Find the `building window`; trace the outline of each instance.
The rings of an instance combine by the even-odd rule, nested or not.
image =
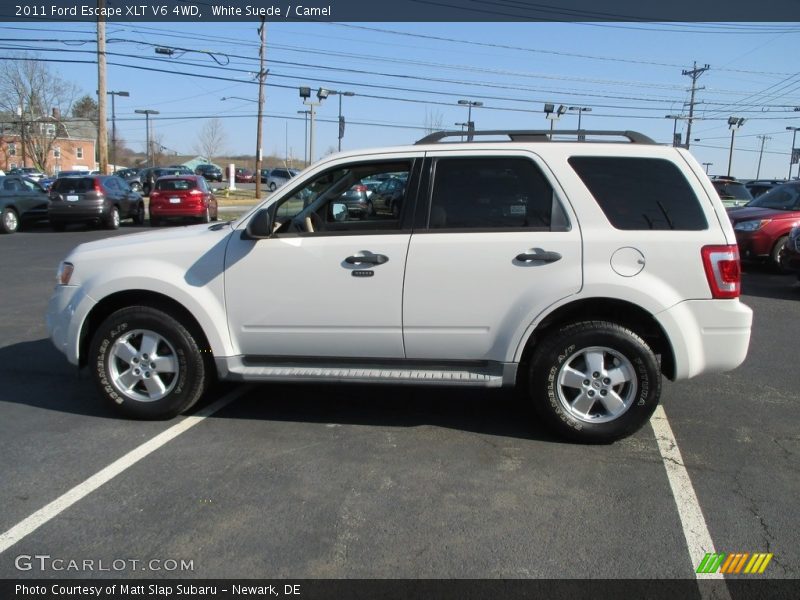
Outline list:
[[[12,142],[8,144],[8,152],[9,156],[16,156],[16,144]]]
[[[81,159],[83,159],[83,148],[81,147],[76,147],[76,158]]]
[[[61,157],[61,151],[60,147],[54,147],[53,150],[53,157],[57,159]]]

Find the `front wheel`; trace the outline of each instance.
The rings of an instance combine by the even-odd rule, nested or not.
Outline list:
[[[181,323],[162,311],[147,306],[135,306],[121,309],[110,315],[100,326],[92,338],[89,355],[93,378],[103,397],[126,416],[142,419],[169,419],[189,409],[207,389],[209,377],[198,343],[193,336]]]
[[[788,235],[784,235],[777,240],[771,252],[771,258],[772,266],[776,269],[781,272],[788,272],[783,267],[781,263],[781,254],[784,247],[788,240]]]
[[[270,192],[274,192],[276,189],[277,187],[274,181],[269,184],[269,190]]]
[[[661,386],[661,378],[658,360],[646,342],[631,330],[614,323],[603,321],[584,321],[565,326],[544,339],[534,352],[530,366],[529,390],[537,412],[558,434],[575,441],[591,443],[607,443],[630,435],[642,427],[649,419],[659,402]]]
[[[7,234],[9,234],[17,232],[19,228],[19,218],[14,208],[6,207],[0,215],[0,232]]]

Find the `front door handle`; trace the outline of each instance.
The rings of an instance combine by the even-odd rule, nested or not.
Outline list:
[[[389,260],[387,256],[379,254],[370,254],[365,256],[348,256],[345,260],[346,264],[356,265],[363,264],[380,265],[385,263]]]
[[[516,256],[516,260],[522,262],[531,262],[538,261],[548,263],[555,262],[561,259],[563,257],[560,253],[552,251],[540,251],[542,252],[530,253],[531,252],[522,253]]]

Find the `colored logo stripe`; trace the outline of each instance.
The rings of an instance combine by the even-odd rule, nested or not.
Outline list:
[[[755,553],[751,555],[750,553],[707,553],[697,568],[696,572],[708,574],[719,572],[725,574],[759,574],[764,573],[767,566],[773,557],[773,553]]]

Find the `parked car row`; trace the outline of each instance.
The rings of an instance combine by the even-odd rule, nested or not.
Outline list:
[[[48,191],[34,180],[18,175],[0,176],[0,233],[14,233],[29,223],[47,220],[55,231],[62,231],[71,223],[90,223],[113,229],[119,228],[121,220],[130,219],[138,225],[144,224],[146,213],[145,200],[139,192],[118,175],[93,175],[84,174],[58,177]],[[218,203],[203,176],[182,173],[168,175],[155,180],[149,203],[151,225],[156,226],[168,219],[191,219],[207,222],[218,219]]]

